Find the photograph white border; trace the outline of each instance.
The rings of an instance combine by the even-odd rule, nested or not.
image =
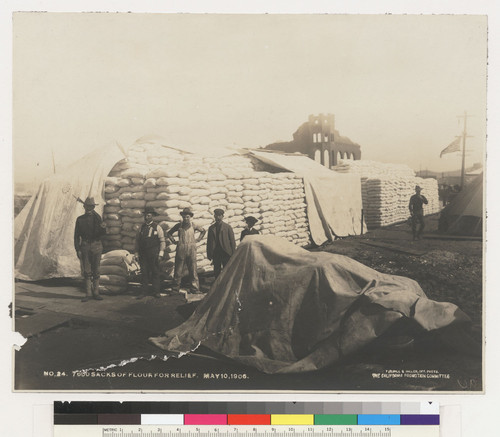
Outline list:
[[[499,118],[498,97],[500,93],[498,84],[499,20],[498,7],[494,1],[445,1],[403,2],[395,0],[374,2],[366,1],[333,3],[328,1],[304,2],[290,2],[278,1],[271,3],[258,1],[243,5],[235,6],[234,2],[210,2],[210,8],[203,2],[187,2],[107,1],[5,1],[0,5],[1,17],[0,25],[2,54],[1,70],[3,84],[10,84],[0,88],[2,130],[0,130],[3,170],[1,174],[4,193],[0,200],[2,206],[4,230],[3,236],[4,252],[9,255],[2,265],[4,281],[12,286],[12,195],[12,131],[11,127],[12,37],[11,12],[16,11],[76,11],[191,12],[235,13],[329,13],[372,14],[376,13],[409,14],[488,14],[489,43],[487,186],[487,210],[486,289],[485,307],[491,310],[485,314],[486,359],[484,395],[431,395],[432,401],[438,401],[443,406],[461,406],[462,436],[479,435],[494,435],[495,413],[500,400],[500,380],[497,367],[500,353],[497,316],[494,312],[500,305],[499,293],[492,289],[498,278],[498,231],[492,224],[499,221],[499,210],[497,198],[498,177],[493,167],[499,158]],[[51,430],[33,429],[35,413],[40,406],[46,408],[53,400],[124,401],[196,401],[228,401],[227,394],[144,394],[66,393],[12,393],[12,365],[6,357],[1,382],[5,418],[4,432],[10,436],[50,435]],[[312,401],[316,402],[349,401],[405,402],[427,400],[426,395],[376,394],[344,394],[340,396],[328,394],[303,395],[298,394],[232,394],[231,399],[235,401]],[[19,341],[18,336],[8,334],[13,326],[8,309],[11,299],[11,290],[5,290],[1,297],[2,314],[0,331],[4,353],[10,358],[13,344]]]

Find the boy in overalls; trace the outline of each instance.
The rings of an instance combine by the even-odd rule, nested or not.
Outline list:
[[[197,273],[196,250],[197,246],[196,243],[202,240],[205,235],[206,230],[196,225],[191,221],[194,214],[190,208],[185,208],[181,211],[182,221],[173,226],[166,234],[172,243],[177,244],[174,272],[174,283],[173,292],[179,292],[182,278],[185,269],[187,268],[189,276],[191,293],[200,293],[199,288],[199,282]],[[172,235],[176,232],[178,233],[178,241],[176,242]],[[199,232],[198,238],[195,237],[195,231]]]

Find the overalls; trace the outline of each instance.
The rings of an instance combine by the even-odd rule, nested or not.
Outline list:
[[[186,267],[188,271],[192,291],[199,291],[199,282],[197,273],[196,252],[196,243],[194,227],[191,224],[187,229],[181,225],[178,230],[178,242],[176,251],[174,275],[175,289],[177,292],[180,288],[181,280]]]

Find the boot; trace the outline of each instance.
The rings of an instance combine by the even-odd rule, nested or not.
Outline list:
[[[142,299],[147,296],[148,290],[148,286],[147,284],[143,284],[141,285],[140,294],[135,298],[138,300]]]
[[[102,296],[100,296],[99,289],[99,278],[95,278],[93,282],[93,286],[92,293],[95,300],[103,300]]]
[[[85,284],[85,288],[86,296],[80,300],[83,302],[87,302],[92,296],[92,286],[91,279],[89,278],[85,278],[84,282]]]
[[[154,278],[152,285],[152,293],[155,298],[159,298],[161,297],[160,290],[160,281],[159,277],[155,279]]]

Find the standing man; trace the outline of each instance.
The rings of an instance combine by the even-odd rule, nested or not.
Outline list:
[[[213,261],[215,278],[218,277],[222,269],[228,262],[236,247],[233,229],[229,224],[223,222],[224,212],[222,209],[214,209],[214,215],[215,223],[210,226],[208,231],[207,248],[207,256],[209,260]]]
[[[177,244],[175,260],[174,275],[174,287],[172,291],[179,292],[182,278],[186,268],[188,272],[190,283],[190,292],[194,294],[200,293],[198,280],[196,256],[197,242],[201,241],[206,234],[206,230],[192,223],[193,211],[187,207],[182,210],[180,214],[182,218],[182,221],[173,226],[167,233],[168,238],[173,244]],[[176,232],[178,233],[178,241],[176,242],[172,235]],[[195,237],[195,231],[199,232],[198,238]]]
[[[141,284],[141,294],[135,299],[143,299],[148,293],[148,284],[151,282],[153,290],[153,295],[158,298],[160,297],[160,273],[159,260],[163,257],[165,248],[165,241],[163,229],[152,218],[157,215],[153,207],[145,207],[144,214],[145,221],[137,233],[135,245],[135,254],[139,261],[142,279]]]
[[[100,263],[103,248],[101,238],[106,232],[106,226],[101,217],[95,210],[96,205],[93,197],[87,197],[83,204],[86,213],[77,218],[75,226],[74,239],[74,244],[76,252],[81,264],[85,285],[85,297],[80,300],[86,303],[92,296],[97,300],[103,300],[99,293]]]
[[[428,201],[425,196],[421,195],[422,188],[418,184],[415,188],[416,194],[412,195],[410,199],[409,205],[409,209],[412,220],[412,224],[413,240],[420,239],[423,230],[425,226],[424,219],[423,208],[423,204],[428,204]],[[421,224],[418,230],[417,232],[417,224]]]

